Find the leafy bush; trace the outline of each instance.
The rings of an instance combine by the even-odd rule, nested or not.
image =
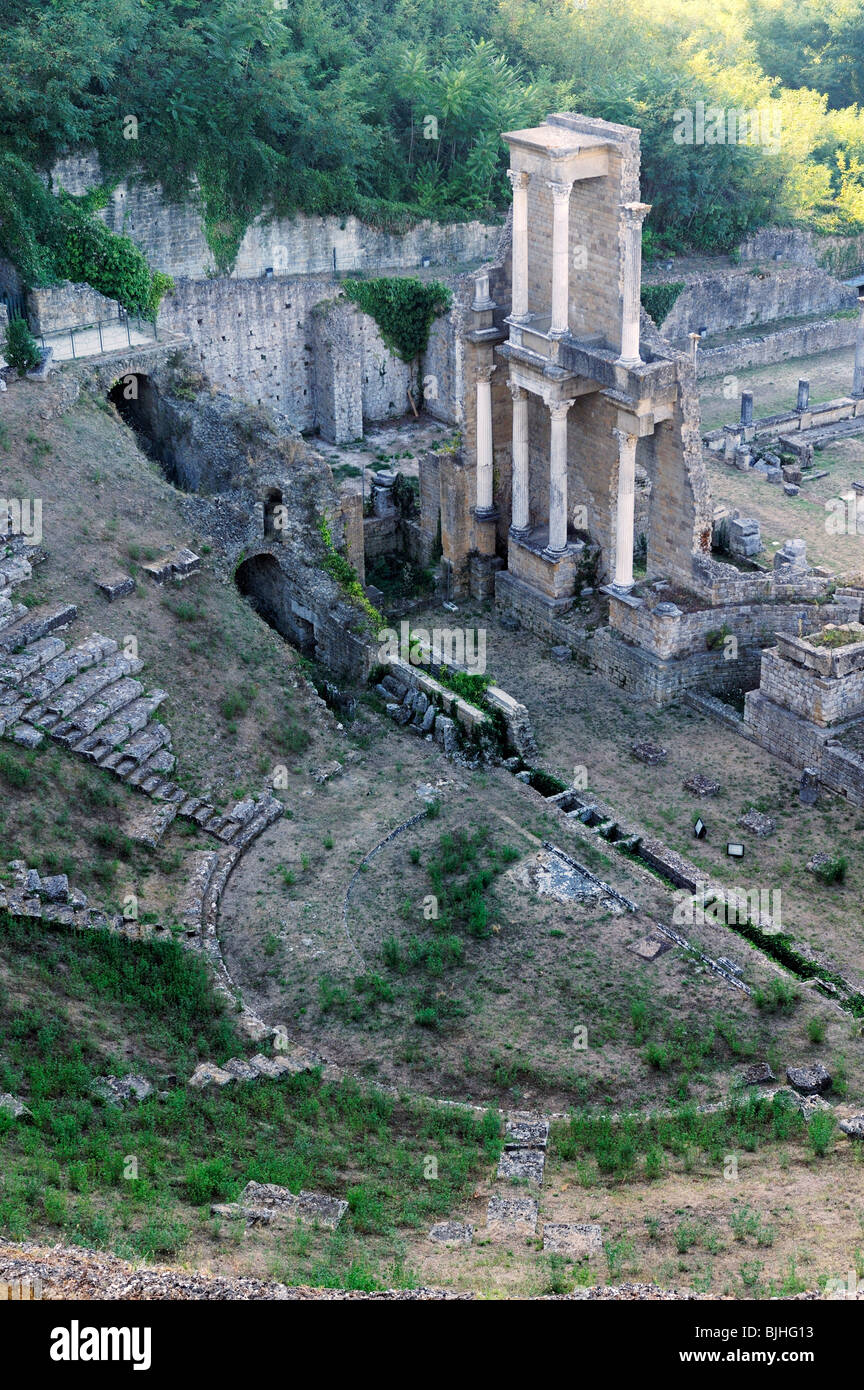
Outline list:
[[[825,860],[814,865],[812,872],[823,883],[827,885],[844,882],[848,866],[848,862],[845,856],[841,854],[835,854]]]
[[[834,1115],[829,1110],[817,1110],[810,1119],[807,1132],[808,1142],[815,1156],[820,1157],[824,1156],[832,1146],[837,1127]]]
[[[25,319],[17,317],[10,320],[6,330],[4,345],[4,355],[8,364],[21,372],[27,372],[37,366],[42,358],[36,341],[30,331]]]
[[[759,1009],[767,1013],[789,1014],[794,1008],[799,998],[797,990],[785,979],[773,978],[766,986],[757,988],[754,993],[754,1001]]]

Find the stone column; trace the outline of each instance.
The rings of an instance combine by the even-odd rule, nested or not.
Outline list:
[[[565,334],[568,329],[569,299],[569,204],[572,182],[547,181],[552,193],[553,208],[552,271],[550,334]]]
[[[621,272],[620,277],[622,312],[621,352],[618,360],[622,365],[635,366],[641,363],[640,350],[641,236],[642,224],[652,205],[632,203],[621,205]]]
[[[635,460],[637,436],[624,430],[614,429],[613,434],[617,437],[619,454],[618,489],[616,521],[616,550],[613,588],[622,593],[629,592],[633,586],[633,549],[635,502]]]
[[[511,532],[517,539],[530,531],[528,431],[528,418],[527,391],[512,381],[508,383],[513,401],[512,438],[511,515]]]
[[[550,414],[550,471],[549,494],[549,533],[546,551],[549,556],[556,558],[565,552],[567,541],[568,515],[567,484],[567,415],[574,401],[568,400],[547,402]]]
[[[852,395],[857,398],[864,397],[864,296],[859,301],[853,376]]]
[[[476,514],[482,517],[491,515],[493,511],[493,459],[491,377],[496,369],[493,364],[476,368],[476,452],[477,479],[476,488]]]
[[[810,384],[808,379],[798,379],[796,411],[800,413],[808,410],[809,406],[809,400]]]
[[[745,426],[750,426],[753,422],[753,393],[745,391],[741,393],[741,402],[740,423]]]
[[[528,311],[528,254],[527,237],[528,217],[527,192],[529,177],[527,173],[510,169],[508,174],[513,191],[512,245],[512,293],[511,316],[524,319]]]

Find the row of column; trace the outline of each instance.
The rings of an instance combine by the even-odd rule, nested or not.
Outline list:
[[[633,367],[639,364],[641,257],[641,229],[651,205],[632,203],[621,205],[621,286],[622,308],[620,363]],[[567,334],[569,321],[569,264],[570,248],[569,205],[573,182],[545,180],[552,196],[553,209],[552,230],[552,266],[550,335]],[[525,171],[508,170],[513,194],[512,243],[512,285],[511,318],[524,321],[528,315],[528,194],[529,176]]]
[[[549,524],[547,552],[551,557],[561,556],[566,550],[568,526],[567,441],[567,415],[575,399],[546,402],[550,417]],[[633,586],[633,542],[635,511],[635,461],[637,436],[624,430],[614,429],[619,455],[614,587],[625,593]],[[511,380],[508,384],[513,404],[512,429],[511,530],[515,539],[524,538],[530,531],[528,406],[528,390]],[[476,380],[477,400],[477,469],[476,514],[481,518],[494,516],[491,380],[495,365],[478,368]]]

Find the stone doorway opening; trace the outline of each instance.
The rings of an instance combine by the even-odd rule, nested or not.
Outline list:
[[[267,552],[246,558],[236,569],[235,579],[238,589],[262,619],[304,655],[314,657],[316,653],[314,615],[291,597],[286,578],[276,558]]]

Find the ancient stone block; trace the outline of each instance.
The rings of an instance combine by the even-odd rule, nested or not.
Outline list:
[[[590,1259],[603,1251],[602,1228],[596,1224],[573,1224],[545,1223],[543,1229],[543,1250],[552,1253],[556,1253],[574,1260]]]
[[[442,1244],[454,1247],[462,1247],[471,1245],[475,1228],[469,1224],[462,1224],[450,1221],[443,1221],[436,1224],[430,1229],[428,1239],[434,1243]]]
[[[825,1067],[820,1063],[813,1063],[798,1067],[787,1068],[786,1075],[791,1086],[802,1095],[813,1095],[822,1093],[830,1089],[832,1082],[832,1077]]]
[[[538,1217],[538,1202],[530,1198],[506,1198],[494,1196],[488,1200],[486,1234],[492,1241],[510,1241],[535,1236]]]

